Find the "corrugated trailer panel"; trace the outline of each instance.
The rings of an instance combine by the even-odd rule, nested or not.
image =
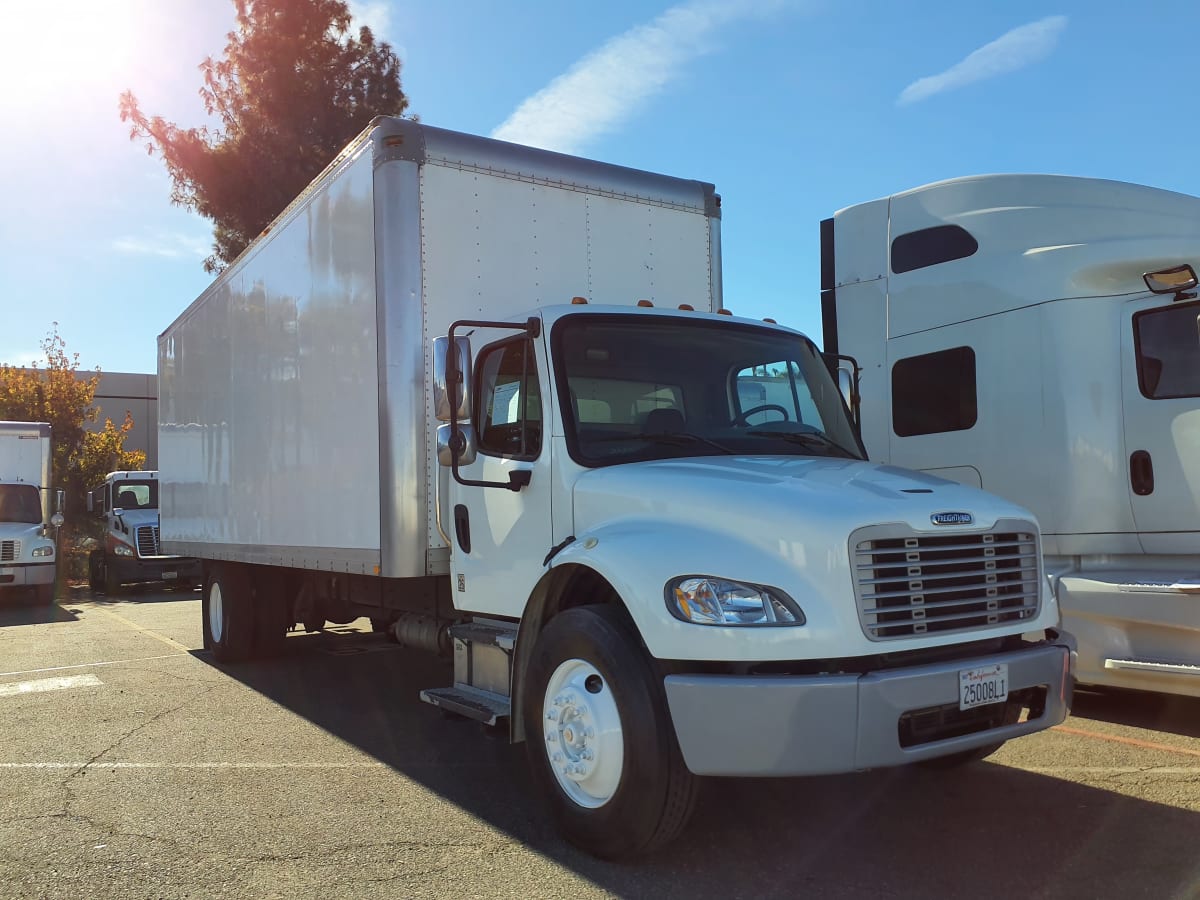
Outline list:
[[[372,158],[364,145],[244,255],[160,340],[160,409],[163,542],[170,553],[340,571],[373,572],[380,559],[378,402]]]

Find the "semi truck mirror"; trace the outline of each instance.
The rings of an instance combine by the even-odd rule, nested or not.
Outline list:
[[[1149,290],[1156,294],[1174,293],[1179,294],[1189,291],[1197,287],[1198,283],[1196,274],[1191,265],[1185,264],[1172,268],[1144,274],[1143,278]]]
[[[477,453],[476,442],[473,426],[460,422],[452,433],[452,427],[449,423],[438,426],[436,434],[437,458],[440,466],[449,467],[454,466],[454,454],[457,449],[459,466],[469,465],[475,461]]]
[[[471,350],[469,337],[455,336],[455,353],[451,355],[449,337],[443,336],[434,339],[433,378],[435,414],[438,421],[447,422],[451,419],[451,396],[458,398],[454,417],[461,420],[470,419]],[[454,389],[450,389],[453,381]]]

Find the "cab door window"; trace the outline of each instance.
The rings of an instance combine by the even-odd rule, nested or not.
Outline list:
[[[1133,319],[1139,387],[1143,396],[1152,399],[1162,399],[1200,396],[1200,303],[1186,303],[1137,313]]]
[[[480,453],[518,459],[534,459],[541,453],[542,409],[533,345],[528,338],[522,337],[501,342],[482,349],[477,362],[477,446]]]

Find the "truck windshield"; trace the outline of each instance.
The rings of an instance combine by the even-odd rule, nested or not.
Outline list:
[[[42,522],[42,513],[38,489],[32,485],[24,484],[0,484],[0,522],[37,524]]]
[[[669,457],[727,455],[793,455],[862,458],[861,448],[846,415],[843,399],[814,345],[806,338],[766,327],[670,317],[579,314],[561,320],[554,328],[552,342],[568,446],[578,463],[595,466]]]
[[[113,503],[114,508],[125,510],[140,509],[158,509],[158,488],[157,481],[139,481],[124,480],[113,483],[114,496]]]

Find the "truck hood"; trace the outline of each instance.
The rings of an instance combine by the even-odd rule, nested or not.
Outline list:
[[[865,461],[811,457],[743,456],[660,460],[590,470],[577,478],[573,493],[574,538],[554,558],[558,564],[577,563],[596,569],[624,600],[652,655],[664,659],[762,660],[837,659],[908,650],[1052,627],[1057,621],[1057,608],[1047,601],[1035,619],[1006,622],[965,633],[920,634],[877,642],[867,637],[860,622],[854,587],[857,543],[879,532],[859,531],[868,526],[888,526],[883,531],[907,536],[979,534],[1016,520],[1020,531],[1037,529],[1029,512],[983,491],[923,474]],[[674,619],[664,604],[665,589],[673,580],[691,574],[769,586],[791,597],[806,618],[803,628],[744,628],[700,626]],[[934,516],[948,513],[949,525],[935,525]]]
[[[0,540],[18,540],[24,542],[37,540],[45,543],[50,541],[41,538],[42,525],[22,522],[0,522]]]
[[[149,525],[157,526],[159,523],[159,513],[158,509],[131,509],[122,511],[122,518],[126,525],[131,531],[140,526]]]
[[[756,534],[777,547],[780,538],[797,537],[815,527],[819,534],[848,536],[856,527],[901,522],[918,531],[935,533],[949,530],[931,521],[934,514],[950,512],[971,514],[973,529],[988,529],[1000,518],[1033,519],[1027,511],[980,490],[917,472],[864,461],[807,457],[748,457],[742,456],[663,460],[591,470],[577,481],[574,493],[575,534],[583,534],[598,525],[631,516],[714,526],[753,541]]]

